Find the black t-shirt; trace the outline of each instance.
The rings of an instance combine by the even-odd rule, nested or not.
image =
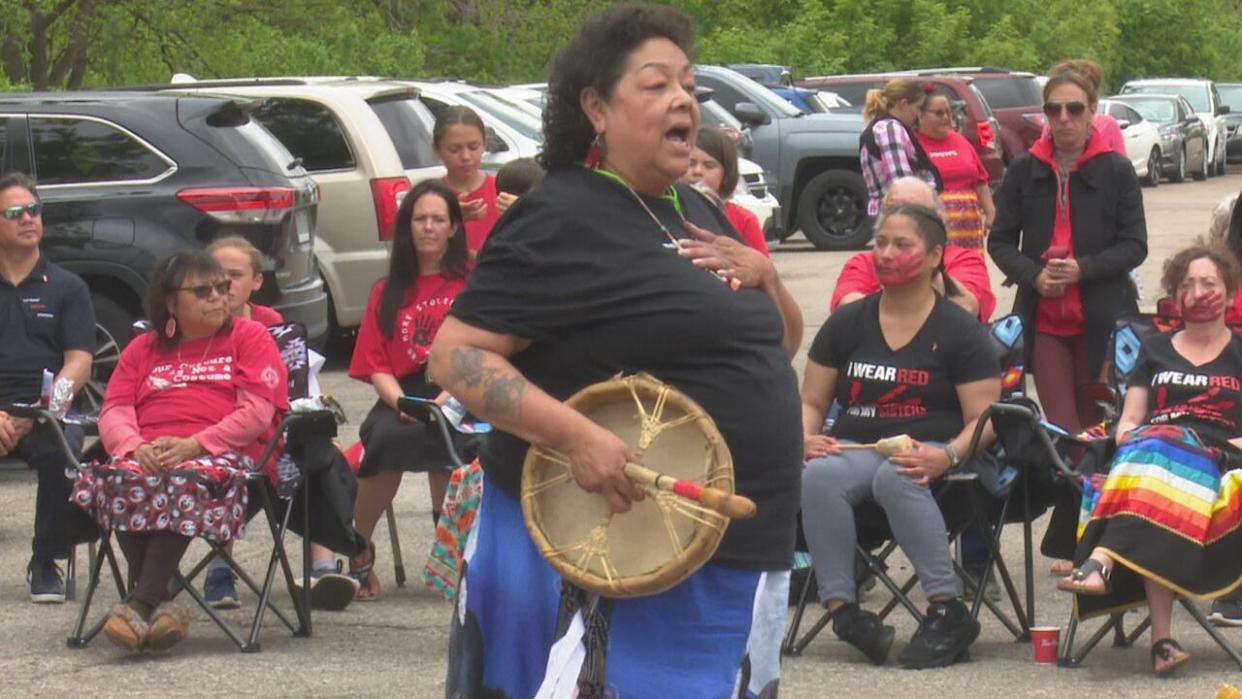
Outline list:
[[[88,287],[79,276],[49,262],[43,256],[27,278],[15,286],[0,277],[0,404],[36,402],[40,396],[43,369],[56,373],[62,368],[65,350],[95,351],[95,320]]]
[[[879,322],[880,293],[840,307],[820,329],[809,352],[809,359],[839,371],[836,399],[843,407],[830,432],[834,437],[868,443],[904,432],[917,440],[946,441],[958,435],[964,425],[955,386],[1000,376],[999,351],[983,325],[961,308],[938,295],[932,312],[910,342],[894,352],[884,339]]]
[[[1143,342],[1129,385],[1148,387],[1147,415],[1144,422],[1148,424],[1171,424],[1192,429],[1209,445],[1224,446],[1228,439],[1242,436],[1242,341],[1235,332],[1229,343],[1217,357],[1201,366],[1194,366],[1172,346],[1173,332],[1153,336]]]
[[[534,340],[528,348],[510,358],[527,379],[561,401],[584,387],[622,373],[645,372],[685,393],[707,411],[724,437],[733,458],[737,490],[757,502],[756,517],[732,522],[713,561],[749,569],[788,569],[792,561],[795,515],[799,500],[801,452],[800,411],[795,375],[782,345],[783,327],[777,308],[768,296],[757,290],[732,291],[726,284],[680,257],[664,234],[624,186],[590,170],[577,167],[551,172],[536,190],[518,200],[489,236],[465,291],[457,297],[450,313],[472,326]],[[493,480],[516,496],[528,444],[504,432],[493,432],[480,452],[481,463]],[[687,220],[712,232],[731,231],[723,215],[689,187],[675,189]],[[644,201],[674,236],[689,238],[670,199],[644,197]]]

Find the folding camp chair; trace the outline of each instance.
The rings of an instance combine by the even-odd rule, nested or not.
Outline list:
[[[284,441],[287,448],[302,434],[332,435],[336,429],[336,414],[307,396],[308,369],[305,328],[299,324],[289,323],[269,328],[288,369],[291,399],[304,399],[284,417],[247,479],[251,501],[257,497],[273,538],[274,544],[260,585],[229,555],[221,542],[205,539],[211,550],[186,574],[176,572],[173,579],[174,596],[184,591],[243,653],[261,651],[259,636],[268,609],[297,637],[309,637],[312,632],[309,598],[310,582],[310,538],[302,537],[302,586],[297,586],[284,544],[284,536],[290,527],[295,498],[301,500],[302,532],[310,532],[310,490],[301,463],[277,489],[261,470]],[[216,556],[220,558],[257,597],[258,603],[246,637],[239,635],[203,598],[192,583]],[[105,562],[109,565],[120,599],[125,600],[129,594],[111,542],[111,531],[104,531],[99,540],[99,554],[94,558],[84,600],[68,641],[70,648],[83,648],[101,631],[108,618],[103,617],[88,628],[87,621]],[[296,622],[272,600],[278,568],[292,600]]]
[[[453,434],[464,435],[474,435],[486,430],[482,428],[487,423],[475,422],[464,423],[461,419],[453,420],[448,417],[440,405],[429,399],[412,396],[405,396],[398,399],[398,409],[406,415],[418,421],[436,426],[446,448],[453,469],[462,468],[465,464],[454,444]],[[407,579],[400,545],[398,524],[393,506],[390,502],[385,512],[394,563],[394,575],[397,587],[403,587]],[[470,431],[463,430],[463,426],[467,427]]]
[[[968,528],[975,527],[982,531],[987,554],[984,575],[978,580],[954,559],[954,567],[969,592],[975,592],[970,614],[977,619],[983,605],[1019,640],[1029,638],[1033,600],[1024,611],[1006,563],[999,550],[1000,532],[1010,517],[1010,503],[1015,492],[1017,472],[1006,475],[1010,481],[998,497],[984,488],[977,473],[959,472],[945,476],[936,486],[936,499],[945,515],[950,542],[957,541]],[[888,574],[886,560],[899,547],[891,535],[881,509],[868,501],[855,512],[859,539],[855,546],[859,583],[872,576],[890,592],[891,598],[878,614],[882,620],[898,606],[904,607],[920,624],[925,616],[907,596],[919,579],[914,574],[900,585]],[[1021,395],[1024,384],[1021,320],[1015,314],[991,323],[990,331],[1002,360],[1002,392],[1010,396]],[[798,656],[827,624],[831,615],[826,610],[804,636],[798,638],[798,631],[816,584],[813,571],[804,578],[794,614],[782,645],[782,653]],[[986,597],[986,588],[989,582],[986,572],[994,566],[1008,597],[1016,622],[996,603]],[[983,430],[991,415],[990,407],[978,422],[968,453],[977,453]],[[1028,601],[1032,597],[1028,562]]]
[[[1120,407],[1143,341],[1162,333],[1173,332],[1182,326],[1181,318],[1167,314],[1172,305],[1165,300],[1157,305],[1163,312],[1152,314],[1143,314],[1118,320],[1109,347],[1110,366],[1108,376],[1116,405]],[[1058,654],[1058,664],[1063,667],[1079,667],[1088,654],[1112,631],[1114,647],[1130,647],[1150,628],[1150,616],[1146,617],[1129,634],[1124,631],[1123,612],[1112,613],[1076,652],[1074,646],[1080,621],[1075,610],[1072,610],[1066,633],[1062,639]],[[1193,601],[1178,596],[1178,601],[1186,611],[1225,653],[1242,669],[1242,655],[1208,619]],[[1082,473],[1072,471],[1074,477],[1068,480],[1081,495],[1083,488]],[[1043,429],[1054,434],[1060,432],[1056,428],[1045,424]],[[1050,449],[1050,457],[1061,460],[1055,449]]]

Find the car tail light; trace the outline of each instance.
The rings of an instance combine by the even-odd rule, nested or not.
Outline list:
[[[371,186],[380,240],[391,240],[394,234],[397,215],[403,196],[410,190],[411,186],[407,177],[391,177],[389,178],[376,178],[371,180]]]
[[[981,120],[976,122],[976,126],[977,134],[980,146],[985,149],[990,150],[995,147],[995,135],[991,123],[987,121]]]
[[[182,190],[175,195],[178,199],[218,220],[233,223],[275,223],[280,221],[288,211],[295,207],[296,194],[294,189],[285,187],[213,187]]]

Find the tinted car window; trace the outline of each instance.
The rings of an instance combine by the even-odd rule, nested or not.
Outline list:
[[[323,106],[306,100],[286,99],[270,99],[253,113],[255,118],[277,137],[293,155],[302,159],[304,168],[310,172],[332,170],[351,169],[355,167],[355,160],[340,126],[330,110]]]
[[[426,108],[418,99],[403,98],[373,100],[368,103],[384,127],[395,147],[401,161],[403,169],[410,169],[428,167],[436,163],[432,150],[432,136],[427,124],[435,121]]]
[[[737,103],[750,100],[745,96],[729,84],[712,76],[700,75],[696,76],[697,81],[715,90],[714,99],[731,113],[733,112]]]
[[[1133,124],[1143,121],[1143,117],[1133,109],[1122,104],[1113,103],[1109,109],[1109,114],[1118,120],[1124,120]]]
[[[1015,77],[999,79],[978,79],[972,84],[982,92],[991,108],[996,109],[1035,106],[1042,104],[1042,90],[1034,77]]]
[[[1204,86],[1187,85],[1162,83],[1154,84],[1128,85],[1123,88],[1124,93],[1132,93],[1165,94],[1179,95],[1187,100],[1191,105],[1194,112],[1209,112],[1209,90]]]
[[[884,86],[882,81],[877,83],[844,83],[838,84],[830,83],[822,88],[835,93],[852,105],[860,106],[865,104],[865,97],[868,90]]]
[[[1242,112],[1242,85],[1218,85],[1221,103],[1230,107],[1231,113]]]
[[[34,151],[36,175],[40,184],[59,184],[153,179],[168,170],[171,166],[148,147],[130,135],[107,123],[76,117],[65,118],[31,117],[29,125]]]

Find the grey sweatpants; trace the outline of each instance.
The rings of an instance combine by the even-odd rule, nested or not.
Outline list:
[[[855,602],[857,597],[854,567],[856,536],[854,507],[870,498],[883,508],[896,541],[913,565],[927,598],[938,596],[961,597],[961,584],[953,569],[945,522],[929,488],[914,484],[913,480],[896,472],[896,466],[873,450],[851,450],[838,455],[813,459],[804,466],[802,485],[802,518],[804,533],[813,561],[821,601],[836,600]]]

